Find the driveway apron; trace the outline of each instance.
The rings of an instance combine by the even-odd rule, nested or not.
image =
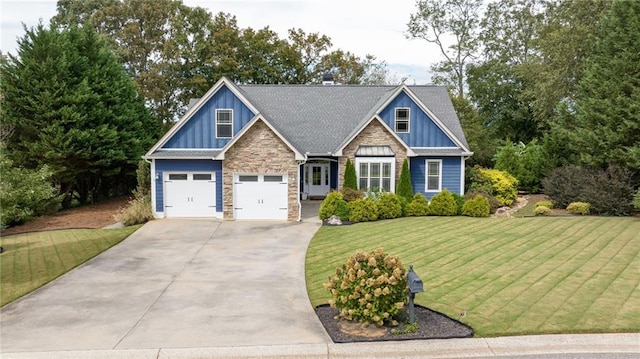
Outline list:
[[[0,352],[71,350],[211,347],[328,343],[330,340],[314,313],[307,296],[304,275],[305,252],[310,239],[319,227],[317,223],[256,222],[164,219],[151,221],[120,244],[42,288],[0,309]]]

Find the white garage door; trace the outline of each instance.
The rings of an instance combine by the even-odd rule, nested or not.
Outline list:
[[[167,173],[165,176],[165,217],[214,217],[216,214],[216,193],[215,174],[211,173]]]
[[[236,175],[234,179],[234,219],[287,219],[288,215],[288,188],[286,175],[250,174],[252,175]]]

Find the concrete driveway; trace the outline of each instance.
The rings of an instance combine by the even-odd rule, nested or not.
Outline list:
[[[120,244],[37,291],[3,308],[0,312],[1,352],[76,350],[212,347],[306,344],[327,344],[330,340],[314,313],[307,296],[304,275],[305,252],[310,239],[319,227],[319,223],[247,222],[172,219],[151,221]]]

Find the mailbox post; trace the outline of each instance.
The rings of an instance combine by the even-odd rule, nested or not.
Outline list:
[[[409,289],[409,323],[412,324],[415,322],[415,313],[414,302],[415,294],[418,293],[423,292],[423,282],[413,270],[413,265],[410,265],[410,268],[407,274],[407,281]]]

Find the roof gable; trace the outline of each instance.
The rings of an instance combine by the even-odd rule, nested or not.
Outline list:
[[[410,132],[397,135],[411,147],[458,147],[464,151],[469,152],[466,140],[448,93],[444,87],[434,86],[409,86],[402,85],[397,90],[376,112],[390,128],[394,129],[395,113],[395,108],[410,108]],[[417,91],[421,96],[416,95]]]
[[[258,112],[254,105],[249,102],[232,82],[226,78],[222,78],[201,98],[187,110],[183,116],[148,152],[144,157],[148,157],[160,149],[185,149],[208,148],[223,148],[231,139],[215,139],[215,109],[220,108],[234,109],[234,135],[238,133]]]

